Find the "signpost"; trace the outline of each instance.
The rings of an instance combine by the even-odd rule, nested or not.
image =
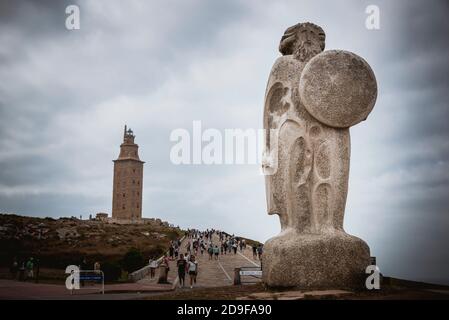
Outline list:
[[[262,272],[261,267],[257,267],[252,266],[248,267],[243,267],[235,268],[234,273],[234,285],[239,285],[245,283],[254,283],[255,281],[248,281],[248,278],[253,280],[256,279],[256,283],[259,279],[260,280],[262,276]],[[245,277],[243,281],[242,277]]]

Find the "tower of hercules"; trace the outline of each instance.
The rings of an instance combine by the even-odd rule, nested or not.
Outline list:
[[[120,146],[120,153],[118,159],[114,160],[113,193],[112,214],[112,218],[117,219],[131,219],[133,220],[142,218],[142,200],[143,178],[143,166],[144,162],[140,160],[138,153],[138,145],[134,143],[135,136],[132,130],[125,125],[123,142]]]

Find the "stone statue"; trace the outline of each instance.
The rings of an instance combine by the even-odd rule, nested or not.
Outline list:
[[[373,108],[377,95],[377,86],[374,74],[368,64],[355,54],[345,51],[323,51],[325,46],[325,33],[320,27],[311,23],[300,23],[287,29],[282,37],[279,48],[282,56],[276,60],[269,78],[265,97],[264,116],[264,127],[267,133],[263,165],[265,176],[268,214],[276,214],[280,216],[281,231],[279,235],[268,240],[264,247],[263,264],[263,280],[269,286],[292,287],[351,287],[363,285],[364,270],[370,264],[370,251],[366,243],[360,239],[344,232],[343,221],[348,185],[350,154],[350,140],[349,127],[365,119]]]

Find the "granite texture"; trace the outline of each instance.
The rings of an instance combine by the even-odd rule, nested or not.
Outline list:
[[[334,127],[344,128],[352,126],[366,119],[368,115],[374,107],[377,96],[377,84],[373,71],[364,59],[351,52],[338,50],[330,50],[317,55],[310,60],[305,67],[302,73],[299,85],[300,97],[305,107],[310,114],[319,121],[327,125]]]
[[[265,243],[262,263],[264,283],[271,287],[336,288],[349,288],[361,286],[365,269],[370,261],[369,247],[360,239],[345,233],[343,223],[348,186],[350,155],[350,136],[348,126],[366,118],[374,103],[377,90],[374,75],[366,76],[372,70],[354,54],[338,51],[323,52],[325,36],[322,28],[310,23],[301,23],[287,29],[278,48],[283,55],[276,60],[269,78],[265,97],[264,116],[264,127],[267,131],[263,165],[265,176],[268,214],[276,214],[280,216],[281,233]],[[355,80],[354,70],[367,72],[358,81],[368,83],[360,83]],[[341,66],[353,64],[359,66],[352,71]],[[358,93],[355,99],[348,99],[345,94]],[[334,66],[331,62],[338,55],[338,66]],[[328,89],[326,81],[337,87]],[[339,86],[356,86],[351,89],[339,88]],[[315,61],[322,67],[317,67]]]

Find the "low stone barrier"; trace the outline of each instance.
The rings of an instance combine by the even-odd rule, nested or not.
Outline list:
[[[134,282],[136,282],[144,278],[149,274],[150,274],[150,269],[149,265],[147,265],[140,269],[133,272],[128,275],[128,279]],[[161,256],[161,257],[157,259],[157,265],[159,266],[160,262],[161,263],[163,256]],[[181,244],[185,237],[185,236],[184,235],[181,239]]]

